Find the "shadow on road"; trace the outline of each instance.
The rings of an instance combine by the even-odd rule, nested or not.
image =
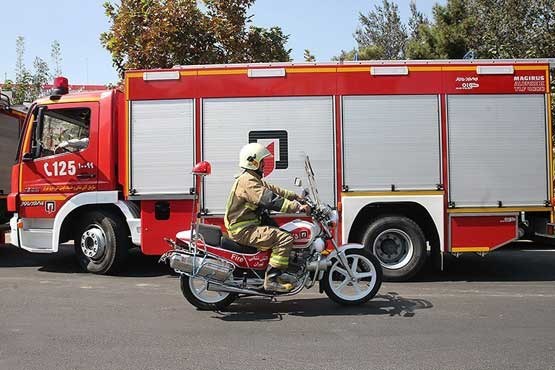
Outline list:
[[[72,245],[62,245],[58,253],[52,254],[47,254],[31,253],[10,245],[0,245],[0,268],[21,267],[37,267],[39,271],[53,273],[72,273],[77,274],[84,273],[76,261],[74,250]],[[132,249],[125,266],[117,275],[129,277],[153,277],[157,276],[170,275],[172,271],[168,266],[158,263],[158,256],[147,256],[142,254],[136,249]]]
[[[324,296],[317,298],[303,298],[274,302],[264,298],[242,298],[225,310],[216,312],[214,317],[226,321],[269,321],[282,320],[284,315],[307,317],[340,316],[383,315],[405,317],[413,317],[418,310],[433,308],[433,303],[423,299],[410,299],[402,297],[393,291],[385,294],[379,294],[369,302],[360,306],[349,307],[336,304]]]
[[[481,257],[476,254],[464,254],[457,258],[451,255],[445,256],[445,271],[441,272],[433,268],[429,263],[411,282],[463,281],[555,281],[555,250],[549,245],[517,242]]]

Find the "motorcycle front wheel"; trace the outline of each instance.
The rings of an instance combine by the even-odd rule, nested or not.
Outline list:
[[[210,310],[214,311],[223,309],[230,305],[237,297],[237,295],[232,293],[211,291],[207,290],[208,284],[204,279],[192,278],[185,275],[181,275],[180,282],[181,290],[183,295],[187,300],[190,303],[200,310]]]
[[[346,250],[346,256],[348,264],[348,268],[354,276],[354,280],[350,278],[348,273],[342,263],[337,258],[333,261],[332,265],[324,275],[320,283],[323,284],[324,291],[330,299],[337,303],[344,305],[357,305],[365,303],[375,296],[381,286],[382,280],[382,270],[378,259],[368,251],[364,249]]]

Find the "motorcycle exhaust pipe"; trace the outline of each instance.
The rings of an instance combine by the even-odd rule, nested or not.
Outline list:
[[[328,269],[332,265],[332,261],[324,258],[319,261],[313,261],[309,263],[308,262],[307,269],[309,271],[313,271],[311,272],[318,271],[324,271]]]
[[[227,286],[209,282],[208,285],[207,290],[219,292],[224,292],[242,294],[261,296],[266,296],[270,297],[273,296],[272,294],[262,293],[254,290],[248,289],[239,288],[235,287]]]
[[[184,254],[178,254],[176,253],[170,257],[170,267],[179,272],[193,274],[196,276],[221,282],[225,281],[230,277],[234,270],[234,266],[227,262],[215,259],[188,255]]]

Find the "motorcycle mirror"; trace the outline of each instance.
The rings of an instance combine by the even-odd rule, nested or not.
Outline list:
[[[300,187],[302,187],[302,180],[299,178],[297,176],[294,180],[294,182],[295,186]]]

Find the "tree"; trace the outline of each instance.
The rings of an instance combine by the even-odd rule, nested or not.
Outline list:
[[[472,0],[471,6],[479,27],[478,37],[474,40],[478,55],[482,58],[515,58],[538,57],[553,57],[555,50],[555,2],[546,0]]]
[[[354,48],[349,51],[341,50],[340,55],[332,57],[332,60],[340,61],[367,60],[376,60],[383,59],[382,49],[376,46],[369,46],[365,47],[362,47],[358,49]]]
[[[431,59],[436,55],[435,50],[436,39],[432,30],[430,22],[423,13],[419,12],[414,1],[411,1],[410,6],[410,11],[411,15],[408,21],[409,34],[409,38],[407,42],[405,55],[409,59]]]
[[[376,51],[379,51],[381,59],[402,59],[405,55],[405,48],[408,37],[405,26],[401,21],[398,8],[396,4],[387,0],[383,0],[382,6],[375,6],[375,10],[369,12],[367,16],[362,13],[359,14],[360,27],[355,31],[355,38],[359,49],[371,47]]]
[[[53,68],[54,68],[52,77],[57,77],[62,75],[62,70],[61,65],[62,61],[61,48],[60,43],[56,40],[54,40],[51,45],[51,57]]]
[[[306,62],[315,62],[316,60],[315,56],[311,53],[309,49],[305,49],[304,51],[304,55],[303,55],[305,63]]]
[[[30,102],[40,97],[44,89],[44,85],[48,83],[50,76],[48,64],[40,57],[36,57],[33,63],[34,72],[31,76],[31,83],[28,89],[28,96]]]
[[[23,36],[18,36],[16,39],[16,58],[15,75],[16,75],[14,88],[13,93],[13,98],[14,104],[20,104],[27,100],[28,96],[27,87],[30,83],[32,77],[30,73],[25,66],[24,60],[25,48],[25,40]]]
[[[37,57],[34,60],[32,73],[25,65],[24,59],[25,51],[25,40],[23,36],[18,36],[16,39],[16,63],[15,74],[16,76],[15,83],[11,85],[13,94],[13,103],[16,104],[33,101],[42,95],[44,91],[44,85],[47,84],[50,78],[49,67],[47,63],[41,58]]]
[[[251,26],[248,31],[245,44],[242,50],[242,57],[235,62],[277,62],[290,61],[290,55],[291,49],[286,49],[284,48],[289,36],[284,34],[283,33],[280,27],[272,27],[269,29],[259,27]]]
[[[117,5],[107,2],[103,5],[111,24],[110,30],[101,34],[101,43],[111,53],[114,66],[121,75],[126,69],[141,68],[167,68],[176,65],[223,63],[289,61],[290,49],[284,49],[288,38],[278,26],[267,29],[250,25],[252,17],[246,13],[255,0],[203,0],[204,11],[199,8],[196,0],[123,0]]]

